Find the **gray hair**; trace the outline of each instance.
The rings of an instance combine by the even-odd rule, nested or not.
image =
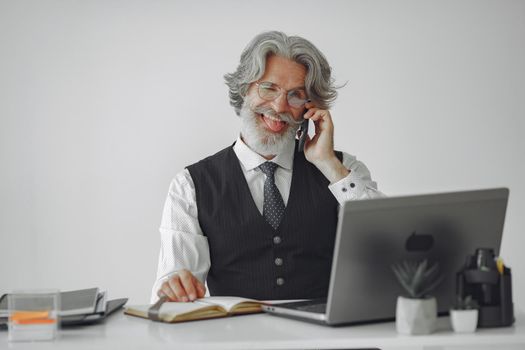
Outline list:
[[[226,84],[229,88],[230,103],[234,108],[238,116],[250,85],[264,75],[267,56],[277,55],[294,61],[306,67],[307,71],[305,82],[306,93],[319,109],[328,109],[338,96],[331,73],[331,69],[324,55],[309,41],[298,36],[289,36],[279,31],[272,31],[259,34],[251,41],[241,54],[241,59],[236,71],[225,75]]]

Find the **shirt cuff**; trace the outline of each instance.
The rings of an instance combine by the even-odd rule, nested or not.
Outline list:
[[[361,198],[364,194],[366,187],[364,182],[354,171],[350,171],[350,174],[338,181],[328,186],[329,189],[335,197],[340,204],[346,201],[353,200]]]

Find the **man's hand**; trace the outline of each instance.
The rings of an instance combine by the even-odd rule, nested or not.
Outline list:
[[[313,120],[315,127],[315,135],[311,140],[308,136],[305,146],[304,151],[306,159],[317,167],[332,184],[347,176],[349,172],[343,165],[336,156],[334,152],[334,127],[331,116],[329,111],[317,108],[313,103],[308,103],[304,106],[308,109],[303,118]]]
[[[186,302],[195,300],[195,299],[204,297],[206,292],[206,287],[188,270],[185,269],[178,272],[163,283],[157,294],[159,297],[166,296],[172,301],[179,301]]]

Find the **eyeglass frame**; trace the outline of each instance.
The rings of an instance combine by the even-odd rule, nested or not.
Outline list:
[[[296,88],[290,90],[286,90],[278,85],[274,83],[267,81],[263,81],[261,82],[257,82],[253,83],[257,86],[257,93],[260,98],[266,101],[273,101],[275,100],[282,95],[283,92],[287,93],[286,94],[286,100],[288,104],[289,105],[294,108],[299,108],[304,107],[305,104],[311,101],[308,97],[305,99],[303,99],[303,103],[301,105],[295,106],[294,105],[290,103],[290,93],[301,90],[304,91],[305,95],[307,95],[306,91],[304,87]],[[261,84],[265,84],[265,83],[271,85],[275,87],[279,90],[280,94],[276,95],[275,97],[271,99],[265,98],[261,95],[260,91],[261,87]]]

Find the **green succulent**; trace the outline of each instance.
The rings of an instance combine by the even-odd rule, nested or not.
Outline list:
[[[436,262],[429,266],[426,259],[422,261],[403,261],[392,265],[391,267],[401,285],[406,291],[410,298],[424,298],[430,293],[442,282],[443,278],[440,273],[439,269],[439,264]]]
[[[478,309],[479,305],[475,299],[473,299],[471,295],[468,295],[463,298],[461,295],[457,295],[456,304],[454,305],[454,309],[459,310],[467,310]]]

